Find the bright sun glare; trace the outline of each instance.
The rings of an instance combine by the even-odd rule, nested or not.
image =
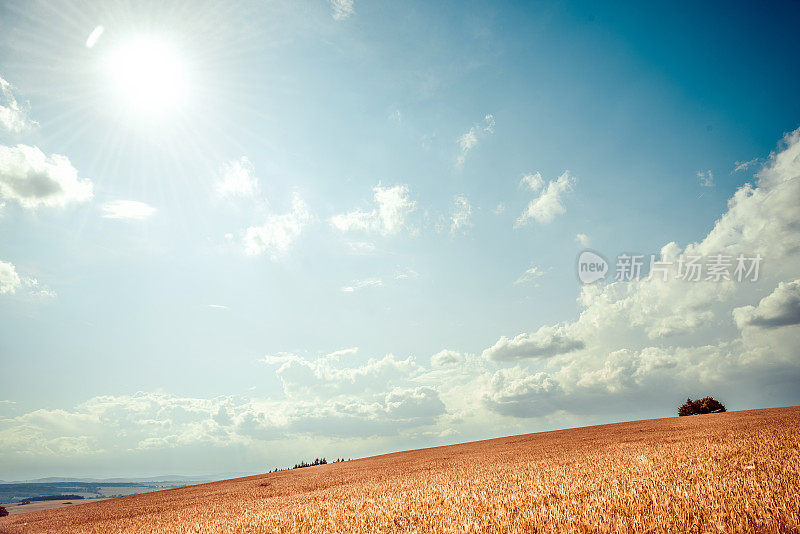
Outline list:
[[[185,65],[172,46],[166,41],[151,37],[141,37],[123,44],[114,50],[108,57],[108,65],[116,91],[131,110],[144,113],[165,111],[181,104],[186,95]]]

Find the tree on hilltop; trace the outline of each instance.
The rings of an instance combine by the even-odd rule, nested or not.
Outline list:
[[[712,397],[705,397],[705,398],[694,400],[687,398],[687,402],[678,408],[678,416],[688,416],[692,415],[727,412],[724,405]]]

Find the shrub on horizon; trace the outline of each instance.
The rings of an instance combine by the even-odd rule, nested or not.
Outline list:
[[[687,400],[683,405],[678,408],[678,416],[688,416],[692,415],[727,412],[724,405],[712,397],[706,397],[694,401],[689,398]]]

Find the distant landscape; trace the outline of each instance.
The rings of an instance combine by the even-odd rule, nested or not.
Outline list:
[[[31,510],[40,510],[72,504],[79,504],[92,500],[119,497],[179,487],[209,481],[210,479],[186,477],[179,479],[154,479],[149,481],[135,480],[123,480],[101,481],[70,479],[53,477],[38,480],[13,482],[0,482],[0,505],[4,506],[10,514],[22,513]]]
[[[121,477],[102,479],[62,477],[52,477],[8,482],[0,479],[0,503],[11,515],[60,507],[75,504],[84,504],[95,500],[120,497],[180,487],[225,479],[245,475],[244,473],[230,473],[226,474],[195,476],[169,475],[157,477]]]
[[[284,470],[260,475],[108,500],[54,510],[15,515],[0,519],[0,533],[50,532],[470,532],[795,532],[800,531],[800,494],[796,491],[800,473],[800,407],[794,407],[669,418],[529,434]]]
[[[0,484],[0,503],[16,502],[34,497],[65,494],[78,495],[84,498],[113,497],[183,486],[202,481],[170,481],[148,483],[122,482],[105,483],[99,482],[68,482],[46,483],[6,483]]]

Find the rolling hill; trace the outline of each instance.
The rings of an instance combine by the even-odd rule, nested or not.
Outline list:
[[[1,518],[0,532],[518,532],[604,531],[609,532],[800,532],[800,406],[632,422],[515,436],[449,446],[396,453],[339,463],[229,480]]]

